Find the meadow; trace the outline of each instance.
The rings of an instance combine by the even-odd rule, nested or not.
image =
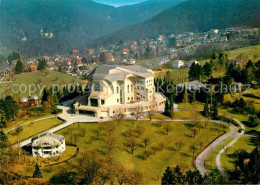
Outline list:
[[[77,123],[56,133],[59,134],[65,135],[67,144],[73,144],[79,146],[80,154],[81,155],[87,150],[95,149],[105,156],[106,156],[107,150],[105,143],[106,135],[102,133],[107,129],[115,128],[114,129],[111,134],[114,139],[115,137],[115,145],[112,154],[115,162],[122,165],[128,169],[137,169],[143,174],[143,184],[160,184],[160,179],[166,167],[179,165],[183,169],[195,169],[193,162],[195,156],[209,144],[214,139],[224,132],[228,131],[228,128],[224,128],[215,123],[209,123],[207,128],[201,128],[199,132],[194,139],[191,129],[191,123],[185,122],[164,122],[136,121],[122,121],[120,122],[90,123]],[[72,166],[78,163],[77,159],[73,159],[67,163],[48,167],[42,167],[42,171],[45,178],[47,180],[55,173],[62,169],[71,169]],[[130,149],[125,146],[128,139],[127,132],[132,129],[140,129],[144,131],[135,139],[138,144],[134,154],[132,154]],[[167,134],[165,128],[169,123],[172,127],[171,131]],[[144,158],[144,151],[149,151],[151,154],[148,159]],[[143,141],[147,136],[150,140],[146,148]],[[196,148],[193,157],[192,145]],[[34,168],[30,168],[27,173],[32,173]],[[184,145],[179,149],[179,145],[175,143],[181,143]],[[83,130],[84,135],[74,133],[82,133]]]

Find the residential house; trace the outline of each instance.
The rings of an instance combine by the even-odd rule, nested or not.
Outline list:
[[[172,67],[175,68],[180,68],[184,66],[184,62],[181,60],[175,60],[174,62],[173,60]]]
[[[239,66],[242,67],[242,60],[234,58],[230,60],[229,59],[229,64],[231,64],[235,66]]]
[[[36,72],[37,70],[37,65],[31,65],[30,64],[29,69],[31,72]]]

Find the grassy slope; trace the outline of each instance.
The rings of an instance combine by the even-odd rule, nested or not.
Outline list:
[[[77,81],[81,82],[80,81],[74,78],[63,73],[54,71],[49,71],[43,72],[37,71],[39,72],[34,72],[26,73],[15,75],[12,77],[10,77],[11,82],[4,83],[0,83],[0,95],[8,95],[6,94],[13,95],[16,97],[22,95],[28,96],[29,94],[29,90],[28,92],[29,85],[36,85],[37,89],[35,94],[39,95],[40,89],[44,87],[50,87],[55,84],[60,85],[67,85],[72,83],[76,83]],[[18,84],[19,85],[24,84],[28,87],[26,92],[22,93],[16,93],[12,92],[12,88],[14,84]],[[17,86],[14,86],[14,90],[17,91]]]
[[[23,130],[19,135],[17,139],[17,136],[15,133],[15,131],[11,131],[11,132],[7,134],[9,140],[11,144],[13,144],[17,142],[17,140],[18,138],[20,141],[36,135],[36,134],[40,134],[40,133],[48,130],[54,127],[63,123],[64,122],[56,118],[51,118],[49,119],[43,120],[35,122],[31,124],[25,125],[21,128],[23,128]]]
[[[146,148],[151,151],[151,146],[157,146],[161,142],[166,142],[166,148],[162,151],[158,151],[157,153],[147,160],[140,159],[140,157],[145,149],[140,145],[133,155],[126,150],[124,146],[126,139],[121,133],[125,130],[131,127],[131,123],[126,121],[118,127],[113,135],[117,140],[117,148],[115,149],[114,156],[115,160],[126,167],[132,169],[139,169],[143,174],[143,183],[148,184],[161,184],[159,179],[167,166],[172,166],[179,165],[183,168],[188,169],[194,169],[192,156],[192,152],[190,151],[190,147],[193,143],[200,149],[199,143],[202,142],[204,147],[217,136],[223,132],[219,131],[215,131],[215,127],[221,129],[217,124],[210,123],[207,129],[202,129],[195,139],[190,136],[190,132],[187,126],[184,122],[173,122],[173,130],[168,136],[164,134],[162,128],[154,126],[152,126],[151,122],[145,121],[136,123],[135,125],[142,125],[146,130],[142,138],[148,135],[151,139],[151,144]],[[103,153],[104,149],[102,141],[93,139],[97,135],[92,131],[98,128],[98,124],[94,123],[92,124],[80,123],[80,129],[85,128],[87,132],[86,137],[80,137],[77,139],[77,143],[80,148],[80,153],[90,149],[97,149]],[[64,164],[56,166],[42,168],[43,175],[48,179],[52,175],[62,168],[68,168],[72,164]],[[58,134],[63,134],[72,130],[76,130],[79,124],[75,124],[57,133]],[[181,152],[176,151],[175,141],[181,141],[185,144],[181,151]],[[67,143],[71,140],[70,134],[65,134]],[[78,161],[74,159],[70,162],[74,164]],[[136,139],[141,143],[141,139]],[[210,135],[206,134],[210,132]]]

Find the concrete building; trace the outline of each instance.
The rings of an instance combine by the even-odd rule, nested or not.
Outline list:
[[[32,156],[35,157],[39,156],[40,157],[44,158],[48,158],[60,155],[64,152],[66,148],[65,145],[65,140],[64,136],[58,135],[51,133],[47,132],[43,134],[33,137],[31,141],[32,143]]]
[[[94,69],[88,76],[88,82],[89,92],[84,96],[77,98],[73,107],[76,114],[80,114],[81,113],[91,115],[97,117],[111,117],[119,113],[129,114],[135,111],[137,107],[143,112],[149,111],[151,109],[157,109],[165,103],[166,99],[161,93],[156,93],[154,83],[154,75],[153,71],[144,67],[137,65],[120,66],[118,65],[107,65],[103,66],[100,66]]]

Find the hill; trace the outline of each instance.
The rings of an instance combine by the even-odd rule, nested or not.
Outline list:
[[[245,26],[260,27],[260,0],[188,0],[166,10],[154,17],[148,20],[143,23],[137,24],[120,30],[110,35],[102,37],[87,44],[90,46],[99,46],[105,43],[117,43],[121,38],[125,41],[130,40],[138,40],[149,37],[156,37],[161,34],[167,35],[173,33],[178,34],[183,32],[190,31],[197,32],[206,31],[212,28],[218,28],[218,29],[235,26]]]
[[[52,71],[46,71],[42,72],[38,71],[39,72],[32,72],[15,75],[10,77],[10,82],[0,83],[0,98],[7,95],[11,95],[14,97],[18,98],[19,101],[19,97],[23,95],[23,96],[27,96],[29,95],[29,91],[28,89],[31,84],[32,90],[34,85],[35,87],[36,85],[36,92],[32,94],[40,95],[40,88],[44,88],[45,87],[50,88],[51,86],[56,84],[61,86],[62,85],[67,85],[79,82],[79,83],[84,81],[82,81],[74,78],[70,76],[60,72]],[[17,92],[20,86],[21,88],[21,92]],[[23,87],[19,85],[23,84]]]
[[[182,1],[178,0],[162,0],[164,1],[153,0],[137,5],[116,8],[111,6],[96,3],[89,0],[24,0],[20,1],[14,0],[0,0],[0,39],[2,45],[20,53],[25,56],[32,56],[49,55],[67,52],[74,48],[77,48],[84,43],[92,40],[104,35],[112,33],[117,30],[124,27],[141,22],[150,18],[165,9]],[[48,34],[46,38],[45,34]]]

